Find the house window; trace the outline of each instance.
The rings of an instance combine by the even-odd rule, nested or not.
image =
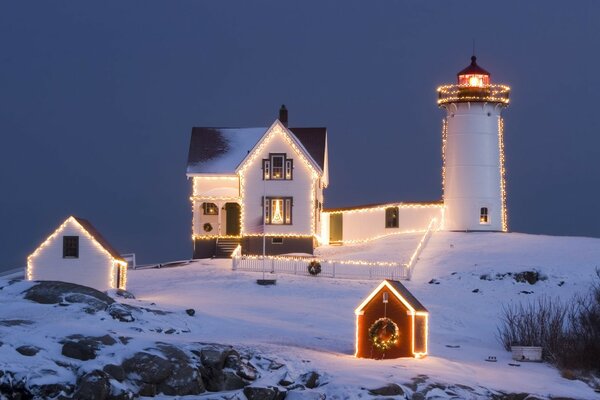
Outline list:
[[[204,215],[218,215],[218,207],[213,203],[205,203],[207,202],[203,203],[203,211]]]
[[[78,258],[79,254],[79,236],[63,236],[63,258]]]
[[[272,237],[272,244],[283,244],[283,237]]]
[[[397,207],[388,207],[385,211],[385,224],[386,228],[398,228],[399,226],[399,208]]]
[[[271,153],[268,159],[263,159],[263,180],[293,180],[293,159],[286,159],[286,154],[282,153]]]
[[[290,197],[279,198],[267,197],[264,201],[264,223],[272,225],[292,225],[292,213],[293,199]]]
[[[482,207],[480,210],[480,224],[489,224],[488,208],[486,207]]]

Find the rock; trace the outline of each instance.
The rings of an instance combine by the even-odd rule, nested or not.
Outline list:
[[[284,365],[284,364],[277,361],[273,360],[269,365],[268,369],[271,370],[278,370],[285,366]]]
[[[100,311],[105,311],[108,305],[106,302],[99,300],[92,296],[86,294],[78,293],[74,293],[65,295],[64,300],[67,304],[84,304],[84,311],[89,314],[94,314]]]
[[[285,392],[280,392],[277,387],[254,387],[246,386],[243,391],[248,400],[277,400],[285,398]]]
[[[522,271],[524,272],[517,273],[514,275],[514,279],[516,282],[520,282],[524,283],[525,282],[529,283],[531,285],[535,284],[537,281],[541,279],[540,275],[538,271]]]
[[[173,366],[171,375],[158,386],[158,391],[168,395],[175,395],[179,396],[190,395],[196,395],[204,392],[205,388],[200,374],[197,369],[191,366],[189,357],[180,349],[174,346],[166,344],[159,344],[158,348]]]
[[[121,366],[113,364],[108,364],[103,367],[103,371],[105,372],[113,378],[118,381],[121,382],[125,379],[125,371]]]
[[[135,299],[135,296],[130,292],[126,290],[122,289],[117,289],[115,292],[116,295],[127,299]]]
[[[77,389],[73,397],[77,399],[98,400],[106,400],[110,393],[109,375],[104,372],[99,370],[95,370],[89,373],[88,373],[81,377],[77,385]]]
[[[481,290],[477,288],[473,290],[472,289],[472,293],[479,293],[480,291]]]
[[[309,390],[307,391],[293,391],[287,392],[286,397],[285,395],[285,400],[326,400],[326,395],[322,393],[314,391]]]
[[[87,342],[95,345],[98,347],[101,345],[105,345],[110,346],[116,344],[117,342],[113,337],[107,334],[102,336],[86,336],[78,334],[74,334],[76,335],[72,335],[65,337],[68,339],[73,341],[82,342]]]
[[[224,376],[223,389],[221,390],[228,391],[242,389],[249,384],[236,374],[232,372],[227,371],[224,372]]]
[[[289,386],[295,382],[295,379],[290,376],[289,372],[286,372],[284,376],[280,379],[278,383],[281,386],[285,386],[283,387]]]
[[[151,397],[155,397],[157,394],[157,388],[155,384],[142,383],[139,387],[138,393],[140,396]]]
[[[161,382],[170,376],[173,364],[167,360],[158,356],[145,352],[138,352],[132,357],[124,361],[122,366],[127,374],[137,374],[144,383],[156,384]]]
[[[228,357],[232,355],[237,355],[239,358],[239,354],[231,347],[222,347],[212,346],[210,347],[202,348],[200,352],[200,358],[202,365],[219,370],[223,369],[226,361]]]
[[[107,295],[95,289],[88,287],[72,283],[56,281],[39,281],[36,285],[26,290],[24,298],[42,304],[59,304],[68,296],[75,302],[82,302],[86,303],[91,298],[105,304],[105,308],[115,301]],[[80,294],[80,297],[71,295]]]
[[[392,383],[385,386],[376,389],[372,389],[368,392],[373,395],[387,396],[404,395],[404,391],[401,386],[400,386],[396,384]]]
[[[61,352],[63,356],[84,361],[94,359],[96,358],[96,352],[97,348],[92,342],[84,341],[69,341],[64,343]]]
[[[18,352],[22,355],[30,357],[35,355],[41,350],[38,347],[29,345],[22,345],[24,346],[17,347],[16,350]]]
[[[122,322],[132,322],[136,319],[133,316],[132,310],[136,310],[133,307],[118,303],[112,303],[108,308],[108,312],[111,317],[118,320]]]
[[[317,372],[313,371],[312,371],[305,374],[300,377],[301,382],[308,388],[311,389],[315,388],[320,385],[319,384],[319,380],[320,376]]]
[[[412,394],[411,400],[424,400],[426,399],[425,395],[419,392],[416,392]]]
[[[258,376],[258,372],[255,367],[251,364],[249,363],[241,362],[236,371],[236,374],[242,378],[248,380],[252,381],[256,380]]]
[[[10,327],[12,326],[16,326],[29,325],[33,324],[33,321],[27,320],[18,319],[14,319],[12,320],[0,320],[0,326]]]
[[[192,308],[188,309],[186,309],[185,312],[190,316],[194,316],[195,314],[195,310]]]
[[[135,394],[130,390],[126,388],[121,386],[117,387],[113,385],[111,388],[109,396],[108,395],[107,400],[134,400],[132,399],[139,397]]]

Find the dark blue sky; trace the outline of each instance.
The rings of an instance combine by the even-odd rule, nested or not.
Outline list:
[[[512,104],[505,114],[509,220],[511,231],[600,237],[597,205],[600,192],[600,118],[597,98],[600,91],[600,1],[527,1],[481,2],[347,1],[259,2],[147,1],[125,2],[27,1],[0,3],[0,208],[2,223],[0,269],[24,265],[26,256],[70,213],[90,219],[119,251],[136,252],[142,263],[191,257],[191,210],[185,168],[191,126],[267,126],[275,120],[280,103],[288,105],[291,126],[328,126],[331,184],[325,194],[327,207],[389,201],[435,200],[441,198],[441,112],[436,106],[436,86],[454,82],[456,72],[468,64],[474,38],[479,64],[491,72],[493,81],[512,86]]]

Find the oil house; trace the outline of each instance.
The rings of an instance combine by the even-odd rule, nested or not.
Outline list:
[[[356,351],[355,356],[362,358],[389,359],[403,357],[411,357],[420,358],[427,355],[428,325],[428,311],[400,282],[391,280],[384,280],[363,302],[355,311],[356,317]]]
[[[70,216],[28,257],[26,275],[28,280],[48,280],[69,282],[87,286],[103,291],[109,289],[126,289],[127,263],[121,256],[96,229],[90,222],[84,219]]]

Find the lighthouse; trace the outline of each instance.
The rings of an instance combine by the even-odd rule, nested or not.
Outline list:
[[[479,66],[474,55],[470,65],[457,74],[457,83],[438,87],[438,106],[446,111],[442,131],[442,149],[443,165],[442,174],[444,209],[444,229],[450,231],[508,231],[506,201],[506,182],[505,178],[502,110],[508,106],[510,88],[504,85],[492,84],[489,72]]]

